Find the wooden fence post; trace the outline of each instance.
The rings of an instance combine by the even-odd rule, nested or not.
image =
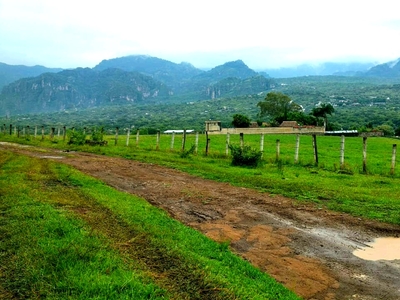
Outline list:
[[[129,146],[130,132],[130,128],[127,129],[127,133],[126,146],[128,147]]]
[[[340,157],[340,168],[343,169],[344,167],[344,162],[345,146],[345,137],[343,134],[341,137]]]
[[[20,135],[20,126],[17,126],[17,136],[19,139]]]
[[[11,137],[12,134],[12,124],[10,124],[9,131]]]
[[[397,144],[393,144],[392,153],[391,169],[390,174],[394,176],[395,170],[396,154]]]
[[[60,128],[58,125],[57,132],[57,137],[59,140],[60,136]]]
[[[175,134],[175,133],[173,130],[171,137],[170,150],[172,151],[174,148]]]
[[[206,149],[205,154],[207,157],[209,150],[209,146],[210,140],[208,136],[208,131],[206,131]]]
[[[38,126],[36,124],[34,132],[34,139],[38,138],[37,137]]]
[[[316,166],[318,166],[318,156],[317,141],[316,136],[314,133],[312,136],[313,143],[314,155],[314,161]]]
[[[366,161],[367,159],[367,137],[363,137],[363,172],[366,173],[367,171]]]
[[[182,143],[182,149],[181,147],[182,153],[185,149],[186,139],[186,129],[183,130]]]
[[[30,126],[29,125],[25,128],[27,128],[27,138],[30,138]]]
[[[230,133],[227,133],[226,138],[226,144],[225,153],[227,157],[229,155],[229,151],[230,137]]]
[[[197,132],[196,130],[195,143],[195,150],[194,152],[197,156],[198,150],[199,135],[199,134],[198,130]]]
[[[140,129],[137,129],[136,136],[136,146],[140,145],[139,144],[139,141]]]
[[[261,133],[260,138],[260,146],[261,158],[263,157],[264,145],[264,135],[265,134]]]
[[[157,130],[156,141],[156,150],[159,150],[160,138],[160,130]]]
[[[66,126],[63,126],[63,141],[65,141],[66,137]]]
[[[278,138],[276,141],[276,161],[279,161],[280,155],[280,141]]]
[[[296,137],[295,151],[294,162],[296,165],[299,161],[299,155],[300,139],[300,134],[297,134]]]
[[[41,129],[42,135],[42,142],[44,139],[44,135],[45,133],[44,126],[42,126],[42,131]]]
[[[50,137],[51,142],[52,141],[54,137],[55,129],[54,127],[51,128]]]
[[[118,141],[118,139],[119,127],[116,127],[115,140],[115,145],[117,145]]]
[[[240,146],[242,150],[244,146],[244,133],[240,133]]]

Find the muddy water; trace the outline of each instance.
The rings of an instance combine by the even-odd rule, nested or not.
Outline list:
[[[400,238],[388,237],[386,238],[379,238],[375,239],[373,243],[368,244],[366,248],[358,249],[353,252],[354,255],[365,260],[375,261],[380,260],[393,260],[400,259]]]

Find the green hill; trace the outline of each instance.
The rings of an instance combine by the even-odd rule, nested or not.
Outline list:
[[[150,77],[137,72],[127,72],[117,69],[109,69],[102,71],[97,71],[87,68],[80,68],[72,70],[67,70],[57,73],[45,73],[37,77],[21,79],[3,88],[1,96],[2,105],[0,108],[0,114],[7,114],[38,113],[81,109],[111,105],[120,105],[139,102],[150,101],[161,101],[167,99],[171,92],[168,87]]]

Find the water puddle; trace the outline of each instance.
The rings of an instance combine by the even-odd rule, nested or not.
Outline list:
[[[358,249],[353,252],[354,255],[362,259],[367,260],[375,261],[380,260],[393,260],[400,259],[400,238],[389,237],[387,238],[379,238],[375,239],[373,243],[368,243],[368,247],[362,248],[363,249]]]

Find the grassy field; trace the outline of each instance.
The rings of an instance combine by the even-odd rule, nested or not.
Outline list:
[[[152,206],[142,199],[113,189],[64,165],[18,155],[0,150],[0,240],[0,299],[299,299],[295,295],[266,275],[229,251],[227,244],[216,243],[195,231],[170,218],[163,211]],[[109,147],[101,149],[116,149]]]
[[[199,135],[198,154],[182,158],[182,135],[175,135],[174,149],[171,149],[171,135],[161,135],[157,149],[157,137],[153,135],[141,135],[137,144],[135,135],[131,135],[128,147],[125,135],[119,135],[116,146],[114,136],[107,136],[108,146],[78,146],[70,145],[56,137],[53,141],[29,138],[19,138],[18,142],[62,149],[79,150],[155,163],[178,169],[202,177],[220,181],[227,181],[234,185],[249,187],[273,194],[281,194],[302,201],[312,202],[319,206],[365,218],[374,219],[400,225],[400,170],[391,174],[392,147],[399,140],[387,138],[370,137],[367,141],[367,173],[363,172],[363,139],[359,137],[347,137],[345,141],[345,161],[344,168],[340,169],[340,137],[317,136],[319,164],[315,167],[312,140],[312,136],[300,136],[299,163],[294,164],[294,156],[296,139],[296,135],[265,135],[263,161],[263,165],[256,168],[231,167],[231,157],[225,155],[226,135],[210,135],[210,150],[208,156],[204,156],[206,135]],[[244,142],[254,148],[260,149],[260,135],[245,135]],[[195,143],[195,135],[187,135],[185,150]],[[231,135],[230,140],[231,144],[239,144],[239,135]],[[276,142],[280,139],[280,158],[276,161]],[[16,141],[14,137],[3,135],[0,139]],[[396,166],[400,159],[396,158]]]

